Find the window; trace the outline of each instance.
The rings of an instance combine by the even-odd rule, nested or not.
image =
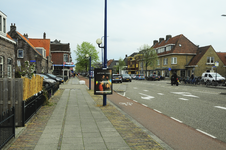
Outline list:
[[[172,48],[171,44],[170,46],[168,46],[166,47],[166,51],[170,51]]]
[[[158,58],[157,63],[157,65],[160,65],[160,60]]]
[[[207,57],[207,64],[214,64],[214,57]]]
[[[4,57],[0,56],[0,78],[3,78],[3,58]]]
[[[17,52],[17,58],[24,58],[24,51],[22,49],[18,49]]]
[[[171,60],[171,64],[177,64],[177,57],[172,57]]]
[[[37,51],[45,58],[46,58],[46,50],[43,48],[36,48]]]
[[[2,16],[0,14],[0,31],[2,31]]]
[[[164,58],[163,63],[164,65],[168,65],[168,58]]]
[[[9,78],[13,77],[11,76],[12,72],[12,60],[13,59],[9,58],[7,60],[7,74]]]
[[[3,32],[6,33],[6,20],[7,19],[3,18]]]
[[[63,58],[64,62],[69,62],[68,55],[69,54],[64,54],[64,60]]]

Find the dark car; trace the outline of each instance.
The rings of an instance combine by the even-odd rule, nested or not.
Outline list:
[[[143,74],[140,74],[136,75],[136,80],[145,80],[145,76]]]
[[[148,78],[148,80],[155,81],[159,81],[160,80],[160,76],[159,76],[155,74],[151,74]]]
[[[122,81],[127,81],[131,82],[131,76],[128,74],[122,74]]]
[[[118,82],[122,83],[122,76],[118,74],[113,74],[112,79],[113,84],[114,82]]]
[[[52,74],[47,73],[43,74],[50,78],[60,83],[63,83],[65,81],[63,79]]]

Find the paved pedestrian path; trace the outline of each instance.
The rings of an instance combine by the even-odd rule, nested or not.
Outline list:
[[[43,149],[54,150],[59,149],[64,150],[68,150],[77,149],[75,150],[94,149],[96,150],[101,149],[101,150],[108,149],[130,149],[129,147],[107,118],[103,113],[99,107],[96,107],[92,97],[88,94],[86,85],[79,85],[79,79],[75,78],[69,81],[66,85],[62,85],[62,88],[66,88],[65,89],[59,101],[42,134],[36,146],[35,145],[35,150],[45,150]]]
[[[109,102],[106,106],[102,106],[103,98],[99,95],[94,95],[93,90],[88,90],[86,82],[88,82],[87,78],[80,77],[71,78],[65,83],[60,85],[60,88],[49,101],[49,104],[42,107],[34,117],[27,123],[25,127],[16,128],[16,138],[2,149],[13,150],[81,150],[125,150],[129,149],[136,150],[148,150],[153,149],[157,150],[168,149],[162,141],[157,138],[153,138],[153,136],[140,125],[136,123],[132,118],[127,116],[112,104]],[[115,88],[120,89],[120,86],[115,86]]]

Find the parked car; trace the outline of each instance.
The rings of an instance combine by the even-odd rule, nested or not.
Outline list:
[[[122,76],[118,74],[113,74],[112,79],[112,83],[117,82],[123,83],[122,82]]]
[[[131,78],[132,79],[136,79],[136,74],[130,74]]]
[[[145,80],[145,76],[143,74],[140,74],[136,75],[136,80]]]
[[[122,81],[127,81],[131,82],[131,80],[132,80],[130,75],[128,74],[122,74]]]
[[[44,78],[43,81],[43,86],[46,87],[47,87],[55,83],[56,83],[56,81],[43,74],[35,74],[38,75]]]
[[[63,83],[64,82],[63,78],[58,77],[52,74],[47,73],[43,74],[50,78],[60,83]]]
[[[159,76],[155,74],[151,74],[147,79],[148,80],[155,81],[159,81],[160,80],[160,76]]]

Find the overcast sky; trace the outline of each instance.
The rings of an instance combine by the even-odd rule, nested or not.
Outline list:
[[[107,35],[109,36],[107,40],[107,59],[113,59],[117,60],[138,51],[139,47],[145,44],[152,46],[154,40],[159,40],[159,38],[164,38],[168,35],[176,36],[182,34],[188,38],[192,42],[197,45],[202,46],[212,45],[216,52],[226,52],[226,17],[220,16],[226,13],[226,0],[140,0],[108,0],[107,5]],[[7,31],[9,31],[11,23],[15,23],[18,31],[22,34],[27,33],[30,38],[43,38],[43,33],[46,32],[46,38],[53,40],[61,40],[62,43],[70,43],[73,61],[75,62],[76,56],[74,52],[78,44],[82,44],[83,41],[92,43],[96,48],[99,53],[99,58],[101,52],[96,43],[96,38],[101,38],[104,34],[104,4],[105,0],[22,0],[1,0],[0,10],[7,15]]]

